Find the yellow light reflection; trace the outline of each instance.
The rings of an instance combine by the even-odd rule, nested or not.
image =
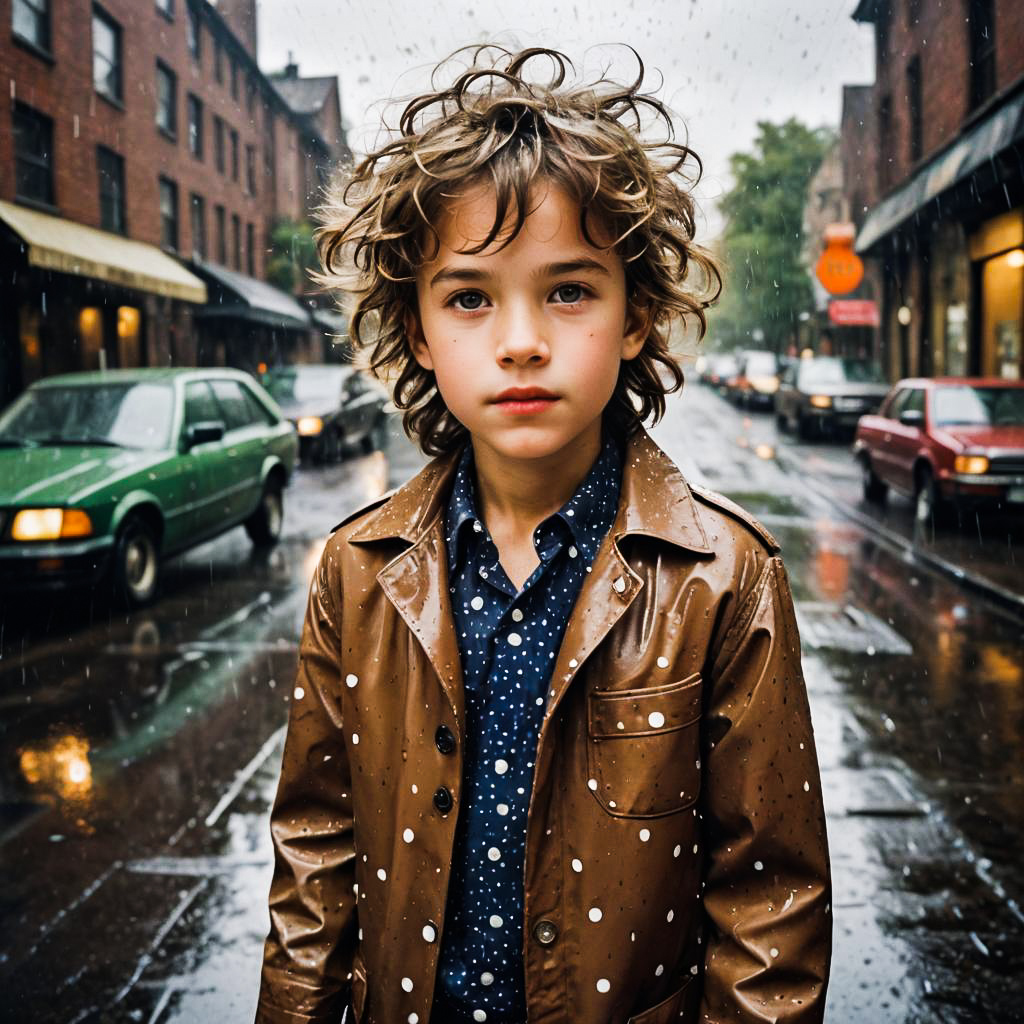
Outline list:
[[[765,443],[761,443],[756,446],[755,450],[755,454],[763,460],[771,460],[775,458],[775,450],[773,446]]]
[[[19,765],[22,775],[29,784],[49,791],[66,800],[84,800],[92,791],[92,772],[89,757],[89,743],[87,739],[69,733],[42,745],[23,748],[19,753]]]

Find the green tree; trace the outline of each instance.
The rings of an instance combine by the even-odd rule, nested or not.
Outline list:
[[[764,338],[755,345],[782,352],[795,332],[800,312],[811,308],[812,294],[809,277],[800,257],[803,241],[802,222],[808,184],[836,136],[831,128],[811,129],[792,117],[782,124],[760,121],[752,153],[733,153],[729,163],[734,184],[719,204],[726,221],[720,254],[725,258],[725,287],[721,302],[711,314],[711,326],[724,347],[751,346],[760,329]]]
[[[310,284],[308,269],[318,266],[312,226],[307,220],[297,221],[282,218],[272,227],[270,237],[270,257],[267,264],[267,281],[290,294],[300,293],[307,290]]]

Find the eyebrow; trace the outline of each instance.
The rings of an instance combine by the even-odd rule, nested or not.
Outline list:
[[[538,278],[547,278],[582,272],[593,272],[611,277],[610,271],[599,261],[585,257],[578,259],[547,264],[538,268],[531,276]],[[449,282],[460,282],[477,283],[487,280],[492,276],[489,272],[479,269],[467,267],[443,267],[430,279],[430,287]]]

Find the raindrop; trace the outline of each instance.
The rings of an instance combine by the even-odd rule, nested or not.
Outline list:
[[[591,922],[595,923],[600,922],[603,916],[603,912],[597,907],[592,907],[588,912],[588,916]]]

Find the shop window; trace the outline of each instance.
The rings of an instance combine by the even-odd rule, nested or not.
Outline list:
[[[136,307],[126,306],[119,306],[117,312],[118,366],[124,368],[133,368],[141,365],[140,325],[141,321],[140,311]]]
[[[161,223],[161,241],[164,248],[174,251],[178,251],[179,237],[178,189],[174,182],[165,178],[160,178],[159,185]]]
[[[50,118],[21,103],[14,103],[13,122],[15,160],[15,191],[17,198],[53,206],[55,202],[53,166],[53,123]]]
[[[101,222],[101,227],[105,230],[122,234],[126,234],[125,205],[125,181],[124,160],[120,155],[103,146],[97,146],[97,170],[98,174]]]
[[[21,367],[23,383],[27,385],[38,379],[44,375],[42,343],[41,339],[42,319],[41,311],[37,306],[25,304],[19,308],[19,335],[21,354]]]
[[[192,245],[192,253],[193,259],[205,260],[207,255],[206,221],[205,214],[205,200],[200,196],[193,193],[190,198]]]
[[[12,15],[12,31],[16,39],[29,43],[34,47],[48,54],[51,45],[50,0],[13,0]]]
[[[198,62],[201,58],[201,52],[202,38],[200,16],[196,7],[188,2],[186,12],[186,38],[188,53]]]
[[[176,137],[177,131],[177,83],[175,73],[161,62],[157,60],[156,71],[156,124],[163,131],[172,137]]]
[[[970,104],[972,109],[982,104],[995,92],[996,84],[994,5],[994,0],[970,0],[968,18],[970,55]]]
[[[79,312],[77,320],[77,335],[80,357],[80,367],[84,370],[104,369],[106,365],[104,354],[103,321],[100,309],[93,307],[83,307]]]
[[[187,99],[188,119],[188,143],[190,153],[196,158],[201,160],[203,156],[203,102],[193,94],[189,94]]]
[[[218,204],[215,208],[216,238],[216,259],[222,265],[227,265],[227,245],[226,212],[223,205]]]
[[[1021,336],[1021,319],[1024,306],[1024,249],[1018,248],[985,261],[982,265],[981,286],[982,337],[981,341],[982,375],[1008,379],[1020,379],[1022,355]]]
[[[107,99],[120,104],[123,96],[122,35],[121,26],[97,6],[93,8],[93,78],[95,90]]]

